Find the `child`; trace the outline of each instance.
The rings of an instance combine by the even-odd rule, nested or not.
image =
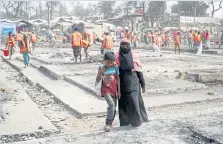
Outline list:
[[[117,101],[120,97],[120,87],[119,70],[118,66],[115,65],[115,59],[114,52],[111,52],[109,51],[105,53],[104,58],[105,63],[99,66],[99,68],[96,80],[96,85],[98,84],[100,80],[102,80],[101,95],[103,97],[104,97],[108,105],[106,122],[106,126],[104,128],[105,131],[108,132],[112,129],[111,128],[114,118],[115,118]]]

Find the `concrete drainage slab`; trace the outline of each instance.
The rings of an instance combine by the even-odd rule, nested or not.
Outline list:
[[[201,69],[197,70],[193,70],[188,72],[184,72],[184,79],[187,80],[194,82],[205,83],[212,83],[223,82],[223,69],[208,69],[210,70],[204,69]]]
[[[13,80],[8,80],[7,78],[7,74],[1,71],[0,80],[1,87],[11,88],[12,89],[7,89],[5,90],[6,96],[6,100],[2,101],[3,107],[2,111],[3,111],[5,121],[4,122],[0,124],[0,135],[10,135],[24,133],[31,133],[35,131],[37,132],[37,131],[41,132],[44,130],[57,131],[56,127],[46,118],[37,106],[26,93],[20,85],[18,84]]]

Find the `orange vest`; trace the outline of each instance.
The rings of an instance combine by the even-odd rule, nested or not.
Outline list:
[[[131,34],[129,33],[125,33],[125,38],[127,38],[130,42],[131,38]]]
[[[31,42],[36,42],[37,38],[36,34],[32,34],[31,37]]]
[[[12,47],[15,47],[15,42],[13,37],[9,38],[8,36],[6,43],[7,48],[10,44]]]
[[[82,33],[82,39],[87,41],[90,42],[91,42],[90,35],[87,33]]]
[[[194,42],[196,38],[197,39],[198,34],[196,33],[194,33],[193,36],[193,38]]]
[[[195,43],[199,43],[201,40],[201,39],[200,35],[196,34],[194,36],[194,41]]]
[[[72,36],[72,47],[80,47],[81,45],[82,36],[81,35],[79,32],[74,32]]]
[[[29,52],[30,52],[30,48],[28,40],[27,42],[27,48],[23,39],[22,41],[22,45],[20,50],[22,53]]]
[[[109,49],[113,48],[113,41],[111,37],[110,36],[106,36],[103,43],[103,48]]]
[[[82,40],[81,43],[81,47],[86,48],[90,47],[89,46],[89,42],[85,40]]]
[[[18,41],[22,41],[23,39],[23,35],[21,34],[17,34],[17,39]]]

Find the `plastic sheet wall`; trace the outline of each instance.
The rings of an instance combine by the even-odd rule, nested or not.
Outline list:
[[[5,39],[7,36],[10,30],[13,34],[16,34],[16,24],[15,23],[1,22],[0,23],[0,44],[2,44],[5,40]]]

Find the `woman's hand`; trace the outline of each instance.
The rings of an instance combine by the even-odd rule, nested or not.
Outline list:
[[[142,93],[145,93],[145,88],[142,88]]]
[[[120,99],[121,98],[121,94],[119,90],[117,93],[117,98]]]

